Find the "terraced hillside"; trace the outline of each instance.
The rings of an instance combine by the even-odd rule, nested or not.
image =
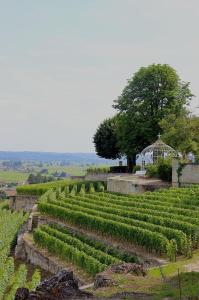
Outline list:
[[[83,269],[88,273],[93,276],[100,272],[104,271],[107,267],[111,265],[120,263],[124,261],[129,262],[138,262],[137,258],[134,256],[117,250],[111,247],[107,248],[103,243],[97,242],[79,233],[73,234],[65,228],[58,225],[53,224],[49,225],[44,225],[34,231],[34,239],[38,245],[42,246],[47,248],[50,253],[54,254],[63,259],[73,263],[75,265]]]
[[[150,193],[146,193],[141,195],[125,196],[118,195],[106,192],[86,193],[87,194],[72,193],[65,189],[50,190],[41,197],[38,206],[40,212],[60,220],[68,224],[110,237],[144,248],[146,251],[169,257],[172,260],[176,260],[177,255],[183,255],[187,257],[191,257],[193,249],[199,248],[199,186],[195,186],[190,188],[171,189]],[[96,266],[92,269],[86,271],[95,273],[103,269],[108,265],[114,263],[116,258],[103,256],[99,258],[96,251],[92,252],[89,245],[83,241],[77,241],[78,237],[70,237],[69,233],[63,232],[56,228],[41,227],[34,232],[35,241],[52,252],[73,262],[81,267],[85,268],[82,264],[88,256],[97,259],[91,262]],[[62,244],[66,249],[64,254]]]

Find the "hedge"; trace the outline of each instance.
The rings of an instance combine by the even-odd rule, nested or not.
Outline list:
[[[44,194],[46,192],[51,189],[55,189],[59,188],[63,191],[66,186],[68,186],[70,191],[71,191],[74,185],[77,185],[77,191],[79,192],[83,183],[85,186],[86,191],[89,191],[90,186],[91,182],[93,184],[96,191],[98,190],[98,187],[99,183],[103,184],[106,190],[106,183],[102,181],[87,181],[67,180],[59,180],[57,181],[47,183],[37,184],[25,185],[17,187],[17,193],[20,194],[31,195],[40,196]]]

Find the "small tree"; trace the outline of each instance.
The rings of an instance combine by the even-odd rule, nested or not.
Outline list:
[[[93,183],[90,183],[89,188],[89,193],[95,193],[95,189]]]
[[[167,253],[167,257],[168,255],[169,260],[173,262],[176,261],[177,253],[177,244],[175,240],[173,239],[171,240],[167,243],[167,249],[166,247]]]
[[[187,239],[187,241],[185,251],[185,256],[188,258],[192,258],[193,254],[193,249],[192,248],[193,246],[191,237],[190,235]]]
[[[68,196],[70,192],[70,189],[68,185],[67,185],[64,190],[66,196]]]
[[[95,147],[96,152],[98,156],[108,159],[117,159],[121,157],[120,149],[119,148],[117,144],[118,142],[116,130],[116,117],[108,119],[107,119],[102,122],[99,126],[93,138],[93,140]]]
[[[83,196],[85,196],[86,191],[85,188],[85,184],[82,184],[80,190],[79,194]]]

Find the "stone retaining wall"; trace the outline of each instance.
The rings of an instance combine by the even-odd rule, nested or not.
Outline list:
[[[176,158],[173,159],[172,168],[172,185],[175,186],[179,186],[180,183],[180,186],[185,186],[193,184],[199,184],[199,164],[191,163],[186,164],[182,166],[181,175],[178,179],[178,171],[180,164],[179,165],[179,160]]]
[[[90,173],[85,176],[85,180],[90,181],[102,181],[107,182],[108,178],[116,176],[121,175],[121,173],[117,174],[119,173]]]
[[[38,196],[26,195],[22,195],[18,194],[14,196],[12,196],[10,197],[9,202],[10,209],[12,209],[18,211],[23,210],[27,212],[31,212],[32,210],[32,209],[36,203],[37,199],[38,201]]]
[[[154,191],[158,189],[168,188],[170,185],[170,183],[164,182],[158,179],[142,178],[138,176],[134,175],[131,175],[127,176],[119,176],[111,178],[108,178],[107,191],[112,192],[123,194],[136,194],[143,193],[149,191]]]
[[[28,234],[25,234],[18,237],[18,241],[17,246],[15,250],[15,257],[18,258],[25,260],[31,263],[31,264],[36,265],[49,272],[53,274],[55,274],[65,268],[67,266],[63,264],[59,261],[58,263],[53,257],[53,259],[48,255],[43,252],[46,252],[39,249],[33,244],[29,238]]]

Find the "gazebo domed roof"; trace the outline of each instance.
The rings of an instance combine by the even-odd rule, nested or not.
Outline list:
[[[151,145],[146,147],[141,153],[142,157],[143,156],[147,153],[149,153],[153,155],[153,161],[156,161],[158,157],[164,157],[165,155],[176,154],[176,152],[173,148],[166,144],[161,140],[161,136],[159,133],[158,138],[158,140],[154,143]]]

